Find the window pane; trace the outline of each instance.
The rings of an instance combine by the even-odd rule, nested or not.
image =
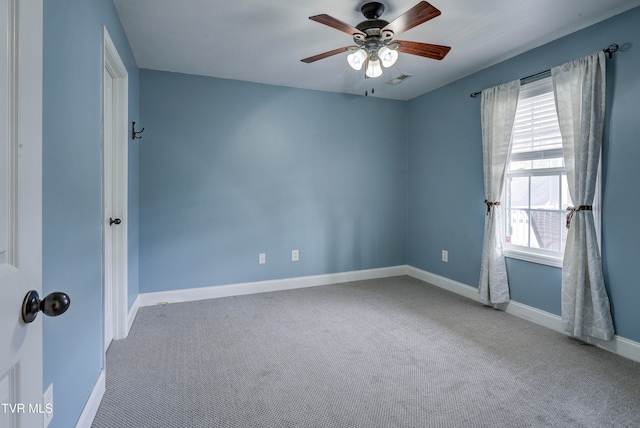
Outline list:
[[[546,150],[521,151],[517,153],[512,151],[510,158],[510,164],[509,168],[511,171],[518,170],[532,170],[550,168],[564,168],[564,162],[562,149],[550,149]]]
[[[563,174],[562,179],[562,209],[565,210],[569,206],[573,206],[569,193],[567,180],[567,176]]]
[[[521,86],[513,130],[512,142],[505,186],[504,210],[505,216],[505,241],[509,250],[516,250],[513,254],[524,254],[529,247],[531,254],[559,257],[564,250],[567,233],[565,216],[567,206],[571,205],[566,178],[562,142],[557,118],[551,78],[549,77]]]
[[[519,153],[533,151],[543,151],[562,147],[562,140],[560,135],[551,80],[549,77],[522,86],[519,97],[514,124],[514,131],[512,143],[512,153]]]
[[[532,170],[550,168],[560,168],[564,167],[564,162],[562,158],[547,158],[545,159],[526,160],[516,161],[512,160],[509,164],[509,171],[513,171]]]
[[[516,245],[527,246],[529,245],[529,221],[527,211],[521,210],[509,210],[507,213],[507,225],[506,242]]]
[[[510,162],[509,169],[510,171],[523,170],[527,170],[532,169],[533,165],[533,161],[526,160],[528,161],[514,161]]]
[[[535,169],[551,168],[564,167],[564,162],[562,158],[551,158],[549,159],[541,159],[532,161],[532,168]]]
[[[562,214],[561,217],[561,252],[565,252],[567,233],[568,235],[568,230],[566,227],[566,214]]]
[[[560,197],[559,176],[535,176],[531,178],[531,208],[550,209],[559,209],[560,205]]]
[[[529,177],[512,177],[510,181],[509,189],[510,201],[510,208],[529,208]]]
[[[536,248],[541,248],[556,251],[561,251],[561,231],[563,215],[559,212],[539,211],[530,211],[531,221],[531,247]]]

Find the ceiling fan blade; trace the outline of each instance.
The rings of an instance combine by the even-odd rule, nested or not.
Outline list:
[[[363,32],[350,25],[330,16],[326,14],[322,14],[318,15],[312,16],[308,18],[336,29],[344,32],[352,36],[355,34],[360,34],[365,35]]]
[[[301,60],[302,62],[307,63],[311,63],[338,54],[345,52],[351,49],[351,48],[355,48],[357,46],[347,46],[349,47],[344,47],[323,53],[310,57]]]
[[[401,45],[397,50],[399,52],[416,55],[438,60],[442,60],[448,53],[452,47],[408,41],[393,40]]]
[[[384,27],[381,31],[390,30],[396,35],[404,32],[414,27],[440,15],[440,11],[426,1],[422,1],[406,12]]]

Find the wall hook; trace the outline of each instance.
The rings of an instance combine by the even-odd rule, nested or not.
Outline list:
[[[135,128],[135,121],[133,121],[132,124],[132,132],[131,134],[132,140],[139,139],[143,138],[142,137],[142,136],[137,135],[140,134],[144,131],[145,128],[143,127],[140,131],[136,131]]]

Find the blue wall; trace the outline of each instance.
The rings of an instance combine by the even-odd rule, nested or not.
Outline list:
[[[44,388],[54,383],[54,416],[51,428],[74,426],[103,367],[102,322],[102,230],[101,161],[102,127],[101,104],[102,82],[102,25],[106,26],[129,73],[129,120],[138,120],[138,70],[114,6],[111,0],[45,0],[44,5],[43,183],[43,293],[61,290],[70,294],[72,303],[66,314],[56,318],[44,317]],[[130,297],[138,294],[137,255],[137,221],[138,197],[137,180],[138,144],[131,144],[129,153],[131,185],[130,192],[130,245],[129,276]]]
[[[146,129],[140,150],[140,292],[148,292],[311,275],[405,264],[406,232],[406,102],[288,88],[165,72],[140,70],[141,117]],[[291,262],[292,249],[300,250],[300,262]],[[267,264],[258,265],[259,252],[266,252]]]
[[[631,11],[477,73],[406,103],[138,69],[111,0],[48,0],[44,2],[43,293],[64,289],[72,296],[72,306],[63,317],[44,319],[44,388],[54,382],[55,412],[52,428],[74,426],[102,368],[101,89],[102,24],[106,25],[129,72],[130,118],[146,128],[143,139],[129,144],[129,305],[140,292],[146,292],[300,276],[408,264],[476,287],[479,273],[484,216],[479,101],[468,97],[472,92],[555,66],[616,42],[624,47],[609,64],[608,118],[603,156],[603,260],[618,335],[640,342],[637,303],[640,299],[640,225],[633,219],[640,206],[635,189],[640,181],[640,136],[637,114],[640,109],[640,28],[640,8]],[[560,313],[560,269],[514,260],[507,260],[513,300],[556,314]],[[290,262],[291,249],[300,249],[300,262]],[[268,254],[265,266],[256,263],[259,251]],[[449,263],[440,262],[442,248],[449,251]]]
[[[608,114],[603,152],[603,194],[602,241],[603,263],[617,335],[640,342],[640,323],[637,310],[640,299],[640,226],[635,218],[640,208],[637,186],[640,181],[640,131],[637,113],[640,109],[640,7],[508,60],[409,101],[409,191],[407,264],[476,287],[479,277],[485,207],[484,200],[480,119],[480,99],[469,98],[470,93],[547,69],[616,43],[623,47],[608,64]],[[554,314],[560,314],[561,269],[509,259],[507,263],[512,299]],[[442,249],[449,250],[449,263],[440,262]]]

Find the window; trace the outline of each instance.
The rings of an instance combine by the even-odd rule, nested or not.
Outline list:
[[[504,219],[505,235],[505,256],[561,267],[567,234],[566,221],[566,208],[572,205],[569,194],[563,158],[562,143],[556,110],[551,76],[522,86],[520,91],[513,131],[511,151],[505,176]]]

